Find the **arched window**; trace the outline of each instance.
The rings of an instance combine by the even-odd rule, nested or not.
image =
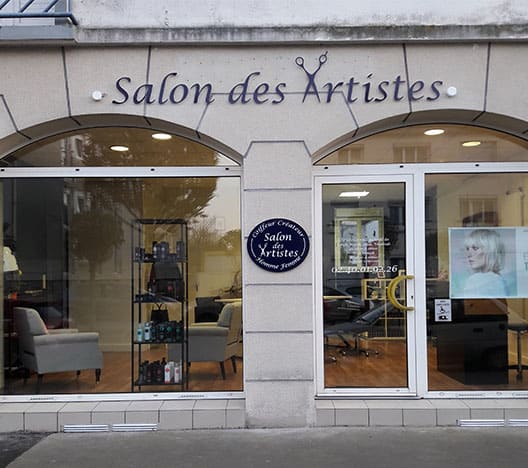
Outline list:
[[[138,128],[105,127],[87,129],[50,137],[13,152],[1,160],[2,208],[4,256],[4,316],[9,339],[4,342],[4,359],[7,364],[3,383],[6,393],[27,394],[37,393],[37,373],[44,374],[38,392],[52,394],[73,393],[78,394],[128,392],[217,392],[242,390],[242,368],[235,363],[241,356],[241,303],[240,169],[237,162],[202,144],[173,134]],[[91,369],[93,363],[76,362],[78,351],[58,346],[31,350],[19,315],[23,308],[35,311],[43,333],[63,334],[73,330],[98,333],[98,348],[102,354],[102,374],[98,384]],[[230,342],[211,341],[182,338],[180,327],[191,328],[198,322],[216,322],[227,303],[234,312],[222,316]],[[27,359],[28,353],[41,354],[52,364],[42,367],[35,358]],[[187,355],[193,366],[188,369],[181,355]],[[175,382],[174,368],[179,369],[180,378]],[[226,357],[231,359],[229,367],[223,367]],[[28,383],[24,384],[27,368],[30,372]],[[76,364],[82,372],[76,377]],[[164,372],[167,363],[169,378]]]

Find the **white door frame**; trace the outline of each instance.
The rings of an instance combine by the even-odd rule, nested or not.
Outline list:
[[[424,223],[419,221],[419,213],[424,214],[423,177],[409,172],[394,175],[395,169],[380,171],[383,166],[377,166],[374,173],[367,167],[353,167],[354,172],[343,176],[343,167],[328,167],[314,168],[314,224],[313,228],[314,248],[314,285],[316,362],[315,366],[317,394],[323,396],[337,395],[344,396],[404,396],[415,397],[423,392],[428,387],[424,375],[426,375],[426,345],[425,288],[425,273],[424,262],[416,262],[414,258],[422,258],[425,253],[424,241],[425,237]],[[406,251],[406,274],[423,279],[408,281],[406,291],[406,305],[415,307],[415,310],[407,312],[407,353],[408,387],[380,388],[324,388],[324,363],[323,306],[322,293],[323,289],[322,228],[322,186],[327,184],[368,183],[391,183],[405,183]],[[418,214],[418,223],[414,221]],[[419,367],[424,370],[418,373]]]

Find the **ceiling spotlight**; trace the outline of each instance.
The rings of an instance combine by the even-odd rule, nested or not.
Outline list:
[[[158,140],[169,140],[173,137],[169,134],[163,133],[156,133],[152,135],[152,138]]]
[[[121,145],[114,145],[109,148],[113,151],[121,152],[124,152],[129,150],[129,147]]]
[[[365,191],[354,191],[352,192],[341,192],[339,195],[339,197],[352,197],[359,198],[366,197],[371,192]]]
[[[439,135],[444,133],[446,131],[443,129],[430,129],[425,131],[424,130],[424,134],[428,136],[434,136]]]
[[[462,143],[462,146],[467,147],[475,147],[481,145],[481,141],[467,141]]]

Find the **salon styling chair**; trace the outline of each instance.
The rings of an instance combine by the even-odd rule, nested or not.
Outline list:
[[[374,325],[386,312],[390,312],[394,307],[388,303],[383,303],[361,314],[351,321],[327,326],[325,327],[324,332],[325,339],[332,337],[339,337],[344,345],[331,345],[337,347],[342,355],[355,354],[364,354],[367,358],[371,352],[379,355],[379,351],[372,349],[360,347],[359,342],[363,334],[372,331]],[[352,346],[346,338],[350,336],[354,338],[354,345]],[[335,361],[335,358],[331,361]]]

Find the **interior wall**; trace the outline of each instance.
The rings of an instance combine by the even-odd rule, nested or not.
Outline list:
[[[460,211],[460,199],[466,197],[496,198],[499,218],[497,226],[524,226],[527,213],[524,201],[524,192],[528,187],[528,177],[524,174],[510,174],[511,187],[494,186],[483,183],[478,174],[468,174],[462,183],[460,178],[455,178],[449,183],[449,176],[444,177],[437,193],[438,225],[437,229],[439,272],[441,277],[449,277],[449,250],[448,227],[455,226],[463,226]],[[528,318],[527,299],[508,299],[508,305],[510,309],[524,318]]]

